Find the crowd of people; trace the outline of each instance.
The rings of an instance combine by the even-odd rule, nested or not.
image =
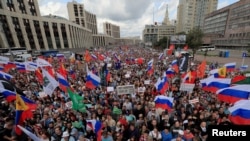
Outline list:
[[[44,88],[40,85],[34,72],[18,73],[17,70],[10,70],[9,74],[15,76],[10,80],[17,87],[24,91],[27,97],[37,103],[37,108],[33,113],[33,118],[25,120],[23,127],[35,135],[43,141],[97,141],[97,135],[87,122],[87,120],[96,120],[101,121],[102,125],[101,132],[101,141],[206,141],[208,134],[208,125],[229,125],[231,123],[228,117],[229,113],[228,109],[230,105],[217,100],[216,95],[202,90],[197,79],[195,87],[191,93],[179,90],[181,81],[179,73],[174,75],[176,76],[168,80],[169,84],[169,88],[163,95],[175,98],[174,99],[172,110],[163,110],[155,107],[154,97],[161,94],[156,89],[154,85],[159,77],[170,67],[171,61],[176,57],[172,56],[165,57],[159,61],[159,51],[131,46],[133,47],[117,48],[110,50],[98,49],[93,52],[101,53],[110,56],[111,60],[107,63],[113,64],[107,68],[111,75],[110,81],[104,86],[100,86],[95,89],[90,89],[85,86],[87,72],[86,71],[86,66],[96,72],[101,72],[103,62],[99,60],[93,60],[88,63],[85,62],[73,61],[67,57],[64,61],[64,65],[68,72],[72,70],[76,73],[74,79],[68,75],[68,80],[71,86],[73,92],[83,97],[83,102],[88,106],[85,112],[73,110],[65,104],[71,100],[67,92],[65,92],[58,87],[52,94],[42,97],[39,94]],[[1,98],[0,109],[0,141],[27,141],[31,140],[29,136],[24,133],[20,135],[15,134],[15,101],[7,102],[5,98]],[[107,91],[107,87],[113,87],[122,86],[125,85],[135,85],[135,93],[119,95],[114,91]],[[154,58],[154,72],[151,76],[147,74],[147,62]],[[143,64],[131,63],[126,63],[126,58],[144,58]],[[116,67],[116,60],[112,55],[116,53],[122,66],[118,69]],[[56,72],[60,62],[55,58],[51,62]],[[200,99],[195,103],[190,103],[189,99]],[[200,61],[190,60],[194,64],[199,65]],[[138,92],[138,88],[142,88],[143,91]],[[148,84],[143,83],[147,80],[150,80]],[[129,71],[130,76],[126,76]]]

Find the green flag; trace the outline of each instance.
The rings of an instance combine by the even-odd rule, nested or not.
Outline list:
[[[233,83],[234,84],[250,84],[250,77],[247,77],[246,79]]]
[[[86,110],[85,105],[83,102],[83,97],[82,97],[79,95],[74,93],[69,89],[67,89],[69,95],[72,102],[72,108],[75,110],[79,110],[85,108]]]

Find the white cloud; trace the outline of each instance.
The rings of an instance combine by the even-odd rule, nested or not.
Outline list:
[[[41,15],[47,15],[51,14],[61,16],[68,19],[68,15],[66,3],[63,3],[59,0],[38,0],[40,11]]]
[[[80,3],[83,3],[86,10],[97,15],[98,28],[98,32],[103,33],[103,22],[107,21],[115,24],[120,26],[121,36],[141,36],[145,25],[148,24],[153,24],[153,8],[154,10],[154,20],[157,22],[162,22],[165,14],[166,8],[166,4],[168,5],[169,17],[171,19],[176,19],[177,15],[177,7],[179,3],[179,0],[76,0]],[[44,15],[53,14],[67,18],[68,18],[67,6],[67,2],[72,0],[38,0],[40,8],[41,14]],[[218,8],[220,8],[228,5],[234,1],[238,0],[230,0],[230,2],[227,0],[219,0]]]

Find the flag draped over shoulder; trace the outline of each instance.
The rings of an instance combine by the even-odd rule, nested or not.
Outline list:
[[[16,94],[16,111],[15,124],[16,126],[18,125],[22,125],[26,119],[32,118],[33,117],[32,110],[35,110],[36,108],[36,104],[30,100],[24,97],[19,96],[21,95]],[[16,127],[16,131],[16,132],[19,136],[21,133],[21,132],[20,128]]]
[[[82,112],[85,112],[86,111],[86,107],[84,103],[83,102],[83,97],[79,95],[74,93],[68,88],[67,90],[69,95],[72,102],[72,107],[74,110],[78,110]]]

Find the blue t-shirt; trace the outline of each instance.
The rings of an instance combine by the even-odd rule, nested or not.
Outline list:
[[[112,136],[108,136],[104,138],[102,135],[102,140],[100,141],[113,141],[113,140]]]

